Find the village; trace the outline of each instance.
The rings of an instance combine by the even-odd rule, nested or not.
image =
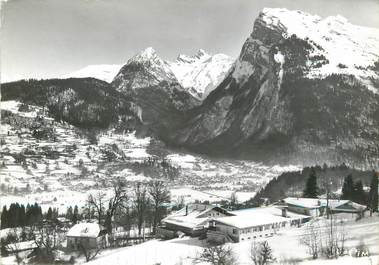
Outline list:
[[[170,194],[163,181],[148,182],[134,185],[132,198],[128,196],[129,189],[125,183],[115,183],[113,192],[110,196],[99,192],[88,197],[86,207],[81,209],[69,207],[65,215],[60,215],[56,209],[50,209],[44,214],[38,205],[27,206],[26,213],[23,205],[11,205],[10,209],[3,208],[1,224],[2,259],[12,265],[12,260],[19,264],[31,262],[39,264],[50,263],[73,264],[96,261],[118,249],[126,249],[152,242],[160,243],[185,239],[189,246],[200,243],[202,251],[198,250],[196,257],[201,262],[217,264],[207,258],[206,252],[222,252],[227,256],[232,257],[230,245],[243,243],[254,244],[258,250],[264,247],[267,257],[256,256],[257,260],[264,258],[268,262],[255,264],[268,264],[270,260],[274,261],[267,239],[275,240],[281,233],[289,231],[302,231],[297,238],[306,248],[309,255],[314,259],[321,257],[335,258],[349,254],[346,244],[348,240],[347,222],[359,223],[367,219],[378,222],[376,210],[347,199],[333,199],[328,196],[306,197],[287,197],[275,202],[263,200],[260,207],[242,206],[232,197],[227,201],[221,201],[217,203],[202,202],[173,204],[170,200]],[[361,245],[354,255],[357,257],[369,255],[369,246]],[[320,240],[325,240],[323,249],[314,249],[314,245]],[[325,236],[332,240],[323,239]]]

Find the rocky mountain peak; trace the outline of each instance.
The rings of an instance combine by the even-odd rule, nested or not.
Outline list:
[[[379,154],[375,146],[369,154],[364,150],[379,139],[379,134],[375,128],[379,126],[379,99],[377,94],[379,67],[379,30],[353,25],[340,16],[324,18],[299,11],[265,8],[255,21],[253,31],[243,45],[239,57],[225,78],[203,102],[199,109],[183,128],[172,137],[174,142],[200,152],[219,155],[238,155],[256,159],[282,161],[294,163],[324,162],[338,163],[346,161],[376,165],[373,158]]]
[[[317,15],[313,15],[297,10],[292,11],[282,8],[264,8],[255,23],[255,29],[254,39],[259,39],[264,42],[266,38],[260,38],[259,31],[265,32],[272,31],[272,34],[262,34],[268,36],[275,36],[287,39],[292,36],[305,41],[313,47],[309,57],[307,76],[311,78],[316,78],[325,77],[331,74],[352,74],[366,84],[367,88],[376,93],[379,91],[371,81],[372,77],[378,78],[379,77],[372,67],[379,58],[379,29],[359,26],[351,24],[347,19],[340,15],[323,18]],[[268,44],[272,41],[268,39]]]
[[[114,79],[112,83],[116,88],[117,90],[126,92],[128,91],[132,91],[138,88],[154,86],[164,81],[170,83],[179,83],[171,70],[168,63],[160,58],[152,47],[149,47],[132,57],[121,69]]]

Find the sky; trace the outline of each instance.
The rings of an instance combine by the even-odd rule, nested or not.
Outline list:
[[[131,56],[151,45],[163,59],[174,60],[180,53],[192,55],[200,48],[210,53],[224,53],[233,57],[237,57],[244,42],[251,32],[255,18],[264,7],[282,7],[304,11],[324,17],[339,14],[345,17],[354,24],[379,28],[379,0],[179,0],[7,0],[0,0],[1,6],[1,80],[5,82],[25,78],[45,78],[58,77],[77,70],[91,64],[124,64]]]

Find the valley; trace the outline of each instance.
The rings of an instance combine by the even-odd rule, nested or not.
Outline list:
[[[131,183],[142,181],[147,182],[153,179],[162,179],[169,184],[173,202],[183,200],[187,202],[229,200],[232,192],[236,192],[238,198],[242,202],[252,198],[257,190],[274,177],[285,171],[298,170],[299,166],[269,166],[251,161],[220,159],[213,159],[208,157],[169,149],[161,142],[151,137],[137,137],[135,132],[118,132],[114,129],[103,130],[97,135],[89,136],[87,132],[64,122],[56,122],[38,106],[26,105],[16,101],[2,101],[1,150],[2,164],[0,170],[2,205],[8,205],[14,202],[27,204],[37,202],[45,209],[52,207],[57,208],[63,213],[69,205],[84,206],[88,196],[100,190],[111,192],[113,181],[121,179]],[[49,135],[38,136],[31,128],[31,123],[42,131],[49,131]]]

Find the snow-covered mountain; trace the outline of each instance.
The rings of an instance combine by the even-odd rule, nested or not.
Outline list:
[[[108,82],[109,83],[110,83],[119,71],[122,66],[123,65],[113,64],[101,64],[99,65],[90,65],[83,68],[77,71],[62,76],[62,78],[82,78],[91,77]]]
[[[224,54],[219,54],[211,55],[200,49],[194,56],[181,55],[178,56],[176,61],[169,63],[172,71],[178,80],[180,84],[194,96],[202,100],[215,88],[221,83],[230,69],[234,62],[234,59]]]
[[[172,141],[181,146],[185,146],[195,151],[216,155],[242,156],[257,159],[295,163],[314,164],[347,162],[359,166],[376,167],[379,154],[377,146],[379,139],[379,96],[377,92],[379,87],[379,30],[352,25],[340,16],[323,18],[298,11],[290,11],[286,9],[271,9],[265,8],[255,21],[252,33],[244,43],[239,57],[225,79],[206,99],[181,130],[172,137]]]
[[[349,23],[347,19],[339,15],[335,16],[331,16],[324,19],[317,15],[313,15],[300,11],[290,11],[286,9],[276,8],[265,8],[261,13],[259,18],[256,22],[262,26],[275,31],[285,39],[289,38],[293,35],[300,39],[307,41],[312,47],[307,64],[308,70],[307,77],[312,78],[322,78],[332,74],[351,74],[367,85],[367,88],[377,93],[379,89],[371,82],[373,78],[378,78],[378,74],[373,67],[375,63],[379,60],[379,29],[359,26]],[[237,67],[234,76],[238,79],[251,71],[252,65],[245,60],[242,56],[237,62]],[[250,36],[246,43],[255,42],[254,36]],[[277,54],[277,60],[281,60],[281,55]]]
[[[141,80],[136,80],[132,87],[143,87],[147,85],[155,85],[164,80],[168,79],[172,80],[176,79],[182,87],[197,99],[202,100],[224,79],[234,62],[234,59],[224,54],[219,54],[211,55],[200,49],[194,56],[189,56],[180,54],[174,62],[164,60],[160,58],[152,47],[147,48],[130,59],[127,64],[132,62],[143,61],[149,64],[152,80],[145,79]],[[119,72],[123,65],[111,64],[113,65],[104,64],[99,65],[91,65],[69,74],[62,76],[62,78],[68,78],[72,77],[79,78],[91,77],[111,83]]]
[[[157,85],[164,81],[171,83],[176,83],[178,82],[175,76],[172,72],[168,63],[160,58],[152,47],[149,47],[132,57],[120,70],[113,80],[112,83],[119,91],[128,92],[134,91],[139,88],[142,88]]]
[[[177,124],[183,120],[186,111],[200,104],[200,100],[197,99],[181,86],[170,68],[169,63],[161,59],[151,47],[144,50],[133,57],[122,67],[114,79],[111,84],[117,91],[130,98],[134,105],[135,112],[143,123],[160,135],[166,134],[166,130],[172,130]]]

